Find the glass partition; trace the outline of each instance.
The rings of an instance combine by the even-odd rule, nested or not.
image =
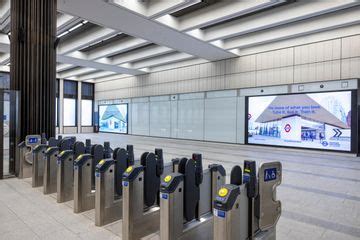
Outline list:
[[[15,174],[16,147],[19,141],[18,136],[19,136],[18,119],[19,108],[18,105],[18,92],[14,91],[4,90],[0,89],[0,146],[0,179]]]

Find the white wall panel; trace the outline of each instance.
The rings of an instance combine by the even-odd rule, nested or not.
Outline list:
[[[347,37],[342,39],[342,58],[359,57],[360,55],[360,35],[356,35],[356,36]]]
[[[312,64],[307,64],[295,66],[294,71],[294,77],[295,77],[294,81],[295,83],[304,82],[311,82],[318,81],[333,80],[340,79],[340,60],[335,60],[337,61],[332,61],[316,63]]]
[[[341,63],[341,77],[342,79],[355,78],[359,78],[360,80],[360,57],[356,58],[343,59]]]
[[[189,100],[178,100],[178,115],[177,117],[178,121],[178,138],[190,139],[199,140],[203,140],[204,132],[204,99],[193,99]]]
[[[288,93],[289,91],[289,87],[286,85],[282,85],[284,86],[278,86],[260,87],[256,88],[240,89],[239,92],[239,96],[247,96],[264,95],[268,95],[281,94]]]
[[[201,64],[199,65],[200,69],[200,78],[216,76],[223,75],[225,74],[225,61],[216,61],[218,62],[213,62]]]
[[[137,135],[149,135],[149,102],[133,102],[131,107],[131,111],[132,125],[131,123],[132,130],[132,134]]]
[[[288,84],[292,84],[294,80],[294,71],[292,66],[290,67],[284,67],[280,68],[272,69],[257,71],[256,74],[256,86],[268,86],[275,85]]]
[[[211,91],[206,93],[206,97],[207,99],[216,98],[221,98],[236,97],[237,95],[237,90],[226,90],[222,91]]]
[[[200,65],[195,65],[193,66],[189,66],[181,68],[176,69],[175,73],[174,74],[181,79],[187,80],[185,79],[191,79],[200,78]],[[174,75],[170,75],[169,78],[175,77],[174,76]]]
[[[179,100],[183,100],[198,99],[204,99],[205,95],[205,93],[203,92],[199,92],[197,93],[193,93],[183,94],[179,94],[178,97]]]
[[[236,113],[237,97],[228,97],[226,98],[211,98],[205,100],[205,122],[204,140],[225,142],[229,142],[236,143]]]
[[[221,90],[225,89],[225,76],[214,76],[216,77],[211,77],[199,79],[199,87],[200,91],[208,91],[217,90]]]
[[[76,134],[77,132],[77,127],[64,127],[63,129],[63,133],[66,134]]]
[[[256,73],[255,71],[253,72],[248,72],[235,74],[225,75],[225,86],[223,86],[227,89],[242,88],[256,87]]]
[[[258,54],[256,54],[256,69],[259,70],[264,69],[277,68],[289,66],[294,64],[293,48],[286,48],[288,49],[284,49],[267,52]]]
[[[341,41],[340,39],[336,39],[334,40],[333,40],[309,44],[297,47],[294,48],[295,52],[295,65],[301,64],[321,62],[324,61],[328,61],[340,59],[341,55]]]
[[[290,87],[290,92],[293,93],[312,92],[316,92],[346,90],[357,89],[358,85],[358,81],[355,79],[351,79],[349,80],[335,81],[321,82],[302,84],[295,84]]]
[[[169,137],[170,137],[171,127],[171,116],[170,101],[168,100],[166,101],[158,101],[150,102],[150,136]]]
[[[81,127],[81,133],[93,133],[94,132],[94,128],[92,127]]]
[[[256,67],[256,55],[252,55],[248,56],[244,56],[242,57],[229,59],[225,61],[226,67],[226,74],[240,73],[244,72],[255,71]]]

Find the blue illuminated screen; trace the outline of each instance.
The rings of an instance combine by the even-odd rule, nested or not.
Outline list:
[[[112,105],[99,105],[99,131],[102,132],[120,133],[124,133],[127,134],[128,132],[128,105],[126,104],[116,104]]]
[[[351,151],[351,91],[341,91],[339,92],[331,92],[283,95],[264,96],[248,97],[248,111],[247,115],[248,123],[248,143],[253,144],[283,146],[307,148],[346,151]]]

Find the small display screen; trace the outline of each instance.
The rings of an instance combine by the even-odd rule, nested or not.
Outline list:
[[[99,131],[101,132],[122,133],[127,134],[128,132],[128,104],[118,104],[114,105],[99,105]]]
[[[34,144],[38,142],[38,138],[34,137],[33,138],[29,138],[28,141],[30,144]]]
[[[352,105],[351,98],[351,91],[343,91],[339,92],[330,92],[302,94],[263,96],[248,97],[248,111],[247,115],[248,121],[248,143],[253,144],[284,146],[320,149],[346,151],[351,151],[351,109]]]

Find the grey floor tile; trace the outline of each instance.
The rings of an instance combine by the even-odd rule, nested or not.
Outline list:
[[[341,233],[334,231],[330,230],[326,230],[321,239],[322,240],[359,240],[360,238],[360,237],[356,237],[342,233]]]
[[[14,231],[8,232],[0,236],[0,239],[7,240],[25,240],[23,239],[30,240],[37,240],[42,239],[34,233],[34,232],[27,228],[25,229],[21,229]]]

